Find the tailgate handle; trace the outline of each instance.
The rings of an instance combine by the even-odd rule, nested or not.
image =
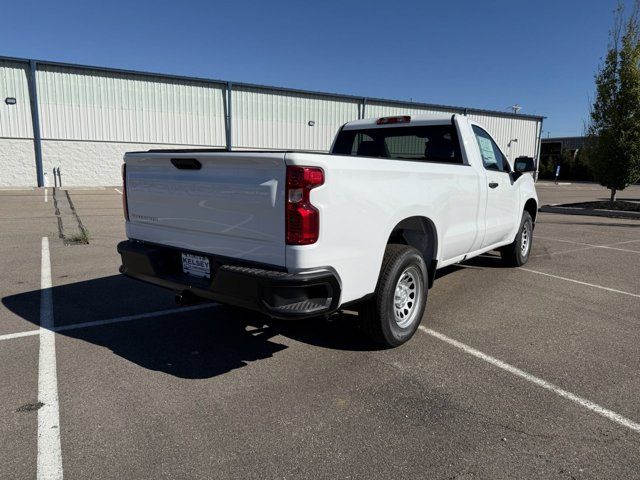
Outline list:
[[[202,165],[197,159],[187,158],[171,158],[171,162],[176,168],[186,170],[197,170],[201,169]]]

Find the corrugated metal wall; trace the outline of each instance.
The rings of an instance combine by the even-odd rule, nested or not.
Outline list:
[[[527,156],[536,157],[540,122],[529,118],[516,118],[512,116],[500,116],[496,114],[484,113],[468,113],[469,118],[483,125],[493,137],[510,159],[514,159],[520,156]],[[445,109],[406,107],[396,104],[386,104],[379,102],[368,102],[366,105],[365,116],[374,118],[378,117],[400,115],[419,115],[464,114],[464,109]]]
[[[327,151],[338,128],[345,123],[358,118],[359,102],[355,100],[343,99],[336,97],[290,93],[274,90],[244,87],[233,88],[232,97],[233,145],[238,148],[287,149],[296,149],[318,151]],[[314,122],[312,127],[308,122]]]
[[[229,96],[227,84],[221,81],[167,76],[43,62],[37,62],[36,77],[40,131],[42,136],[44,174],[58,165],[70,172],[67,178],[75,185],[91,185],[116,181],[122,153],[133,146],[143,150],[151,145],[223,147],[227,145],[227,115],[231,114],[231,147],[241,149],[283,149],[325,151],[329,149],[335,133],[342,124],[364,116],[368,118],[404,114],[440,114],[465,113],[464,108],[398,102],[241,84],[232,85],[230,111],[226,109]],[[29,92],[29,60],[0,58],[0,139],[34,139]],[[469,116],[484,125],[512,159],[520,155],[537,156],[541,118],[469,109]],[[33,170],[36,163],[35,158],[26,159],[24,152],[18,161],[23,171]],[[5,97],[16,97],[17,105],[5,105]],[[85,173],[99,168],[103,170],[92,179]],[[16,173],[14,179],[24,174]]]
[[[239,148],[292,149],[327,151],[337,130],[345,122],[357,119],[362,108],[360,101],[328,96],[318,96],[290,93],[260,88],[239,87],[233,90],[232,100],[233,122],[233,146]],[[528,118],[518,118],[488,114],[475,114],[469,113],[469,117],[485,126],[511,159],[523,155],[534,157],[537,150],[539,121]],[[465,109],[439,109],[426,107],[406,106],[392,102],[366,101],[365,118],[372,118],[397,115],[422,115],[463,114]],[[316,126],[309,126],[309,121],[314,121]],[[511,139],[517,140],[510,143]]]
[[[30,100],[28,82],[28,64],[23,63],[0,60],[0,137],[11,138],[33,138],[33,130],[31,116]],[[16,105],[8,105],[4,100],[9,97],[16,99]]]
[[[152,77],[138,76],[45,65],[37,70],[38,97],[42,139],[179,144],[225,146],[224,113],[224,89],[214,84]]]
[[[468,116],[473,120],[483,125],[511,160],[521,156],[525,156],[536,157],[537,150],[537,146],[539,142],[538,133],[539,122],[533,121],[529,119],[520,119],[512,117],[500,117],[496,115],[484,114],[472,114]]]

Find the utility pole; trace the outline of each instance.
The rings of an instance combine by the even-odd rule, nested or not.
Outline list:
[[[509,146],[509,160],[514,161],[512,153],[512,145],[514,141],[512,132],[513,128],[513,119],[512,117],[510,124],[510,130],[508,148]],[[515,115],[517,115],[519,111],[520,111],[522,107],[518,104],[517,103],[507,108],[512,110]]]

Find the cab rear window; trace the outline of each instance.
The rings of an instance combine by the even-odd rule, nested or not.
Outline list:
[[[374,128],[358,130],[342,130],[338,135],[332,153],[342,155],[371,157],[403,160],[459,164],[463,163],[459,141],[456,128],[452,125],[430,125],[426,126],[416,126],[381,128]]]

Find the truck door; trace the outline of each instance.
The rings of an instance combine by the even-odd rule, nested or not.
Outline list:
[[[476,125],[472,126],[476,138],[485,171],[487,187],[485,222],[485,233],[482,248],[507,240],[513,229],[518,202],[510,173],[511,169],[505,156],[490,135],[483,129]]]

